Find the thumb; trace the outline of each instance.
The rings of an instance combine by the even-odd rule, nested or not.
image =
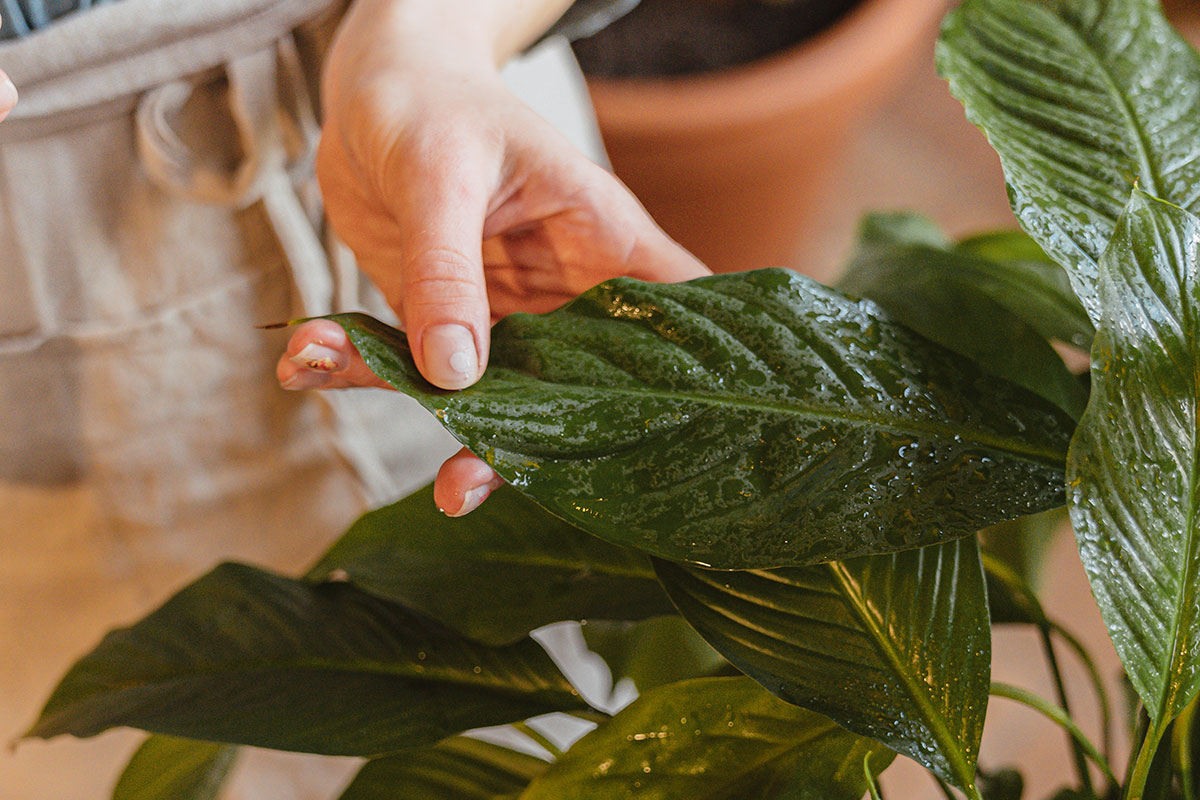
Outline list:
[[[17,103],[18,97],[17,89],[12,82],[4,72],[0,69],[0,120],[3,120]]]
[[[482,259],[482,234],[488,199],[483,187],[466,179],[441,176],[420,187],[420,202],[405,209],[401,246],[404,261],[401,273],[401,314],[418,369],[432,384],[445,389],[462,389],[477,381],[487,363],[490,315]]]

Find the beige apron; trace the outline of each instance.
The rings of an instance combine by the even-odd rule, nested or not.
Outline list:
[[[21,89],[21,104],[0,129],[0,743],[7,743],[31,722],[60,674],[111,626],[129,623],[220,560],[243,560],[295,573],[303,568],[367,506],[392,499],[428,480],[455,444],[407,397],[375,390],[329,394],[283,392],[272,377],[288,333],[256,331],[254,325],[351,307],[384,313],[345,255],[327,236],[312,175],[316,68],[342,4],[334,0],[123,0],[66,19],[38,35],[0,47],[0,63]],[[85,741],[30,742],[0,753],[0,797],[4,800],[97,800],[104,797],[141,736],[123,730]],[[255,754],[228,798],[331,798],[352,762],[314,764],[304,757]]]

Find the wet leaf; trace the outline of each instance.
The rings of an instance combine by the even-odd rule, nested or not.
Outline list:
[[[601,285],[550,315],[512,314],[493,329],[491,365],[479,384],[458,393],[435,390],[416,373],[405,335],[363,315],[336,315],[375,374],[421,401],[461,441],[492,464],[505,479],[555,514],[600,537],[673,559],[728,568],[773,567],[918,546],[964,535],[992,523],[1061,504],[1063,447],[1073,426],[1067,416],[1030,392],[984,373],[973,363],[906,330],[870,303],[855,301],[785,270],[767,270],[666,285],[620,279]]]
[[[984,289],[995,289],[993,277],[1000,266],[941,247],[881,237],[868,217],[855,254],[839,287],[845,292],[875,301],[893,318],[936,343],[972,359],[990,373],[1016,383],[1048,399],[1077,419],[1086,405],[1087,391],[1041,334]]]
[[[581,629],[589,649],[602,657],[609,666],[614,684],[626,678],[631,679],[639,692],[680,680],[714,675],[717,671],[728,667],[728,663],[683,620],[675,615],[652,618],[640,622],[588,621]]]
[[[485,504],[465,518],[450,518],[436,509],[431,485],[396,503],[362,516],[308,574],[317,581],[333,575],[372,593],[433,616],[472,640],[499,645],[520,639],[538,627],[562,620],[587,619],[637,620],[675,612],[658,583],[648,559],[641,553],[609,544],[558,519],[510,487],[496,489]]]
[[[987,704],[990,669],[990,631],[982,568],[975,538],[969,537],[938,546],[806,568],[740,572],[720,572],[657,561],[660,578],[682,615],[728,660],[782,699],[825,714],[853,732],[872,737],[929,768],[941,778],[961,787],[971,786]]]
[[[372,755],[425,745],[466,729],[512,722],[547,712],[583,708],[583,702],[540,646],[527,639],[510,646],[491,648],[465,640],[429,618],[339,583],[315,586],[236,564],[223,564],[191,585],[134,626],[112,632],[70,670],[54,692],[29,735],[44,738],[67,733],[84,738],[121,725],[184,737],[332,755]]]
[[[1083,563],[1110,634],[1130,679],[1158,727],[1175,717],[1200,688],[1200,433],[1196,427],[1200,404],[1200,324],[1195,313],[1200,304],[1200,217],[1136,191],[1100,266],[1100,322],[1092,354],[1093,396],[1072,446],[1068,472],[1070,510]]]
[[[532,783],[519,800],[680,800],[777,800],[859,800],[867,789],[863,760],[869,756],[872,774],[879,774],[891,761],[893,755],[875,743],[845,731],[826,718],[776,699],[748,678],[707,678],[681,682],[653,689],[575,744],[561,759]]]
[[[1192,211],[1200,210],[1200,57],[1167,23],[1156,0],[969,0],[947,17],[937,49],[938,71],[949,80],[951,92],[964,104],[969,119],[984,130],[1003,163],[1013,209],[1023,226],[1054,259],[1066,267],[1077,295],[1093,320],[1099,319],[1098,263],[1134,186]]]
[[[433,746],[368,761],[338,800],[498,800],[518,793],[549,765],[546,761],[479,740],[461,736],[448,739]]]

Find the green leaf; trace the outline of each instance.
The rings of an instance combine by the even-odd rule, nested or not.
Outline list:
[[[1058,340],[1086,350],[1090,348],[1094,332],[1094,326],[1073,290],[1067,272],[1058,264],[1049,258],[1035,241],[1022,231],[1011,230],[981,234],[961,241],[954,248],[956,253],[973,258],[971,283],[1030,325],[1048,340]]]
[[[1045,620],[1043,615],[1037,614],[1031,617],[1027,596],[1036,604],[1035,592],[1040,582],[1046,552],[1054,537],[1067,523],[1067,509],[1063,507],[1034,515],[1000,523],[980,532],[980,544],[985,557],[985,567],[989,556],[1012,573],[1021,585],[1009,586],[989,572],[987,578],[989,604],[992,623],[1020,622],[1037,624]]]
[[[1103,311],[1092,355],[1093,396],[1072,445],[1068,471],[1070,508],[1081,557],[1111,637],[1132,682],[1157,727],[1175,717],[1200,688],[1200,463],[1200,435],[1196,423],[1200,407],[1200,322],[1195,315],[1200,299],[1200,218],[1136,191],[1101,264],[1100,304]]]
[[[1092,800],[1091,796],[1085,794],[1075,789],[1068,787],[1064,787],[1056,792],[1049,800]]]
[[[222,784],[233,765],[237,749],[228,745],[162,736],[150,736],[137,750],[120,776],[112,794],[112,800],[215,800]]]
[[[317,586],[234,564],[224,564],[192,584],[136,625],[112,632],[70,670],[54,692],[29,735],[45,738],[65,733],[87,737],[116,726],[130,726],[184,737],[334,755],[372,755],[421,746],[469,728],[507,723],[543,713],[584,707],[577,694],[537,643],[529,640],[494,649],[465,640],[432,620],[342,584]]]
[[[374,373],[429,407],[458,439],[487,460],[505,479],[555,514],[602,538],[673,559],[730,568],[793,565],[933,543],[972,532],[991,523],[1062,504],[1061,472],[1071,421],[1049,403],[904,329],[867,302],[857,302],[785,270],[764,270],[667,285],[620,279],[599,286],[553,313],[507,317],[493,328],[491,366],[476,386],[453,394],[435,389],[418,376],[405,335],[363,315],[336,315]]]
[[[690,678],[709,676],[728,666],[727,662],[682,619],[674,615],[653,618],[639,622],[587,621],[582,627],[583,636],[590,650],[601,656],[609,666],[614,684],[625,678],[632,680],[639,692],[662,685]]]
[[[829,720],[776,699],[747,678],[703,678],[653,689],[575,744],[566,755],[532,783],[519,800],[624,800],[635,797],[639,800],[775,800],[859,800],[867,789],[863,759],[869,756],[871,771],[877,775],[891,762],[892,755],[877,744],[843,730]]]
[[[892,318],[943,346],[977,362],[989,372],[1040,394],[1076,418],[1083,413],[1088,393],[1041,334],[976,284],[976,274],[989,275],[990,263],[926,244],[886,243],[864,237],[839,286],[843,291],[877,302]]]
[[[1024,789],[1024,780],[1020,772],[1012,768],[1002,768],[985,775],[980,775],[978,781],[978,787],[983,800],[1020,800]]]
[[[1098,263],[1134,185],[1192,211],[1200,210],[1200,57],[1167,23],[1156,0],[969,0],[946,18],[937,50],[937,65],[954,95],[963,102],[969,119],[984,130],[1003,163],[1013,209],[1023,226],[1056,261],[1066,266],[1076,293],[1093,320],[1099,319]]]
[[[962,788],[971,787],[987,703],[990,668],[990,631],[982,570],[976,539],[969,537],[938,546],[805,568],[744,572],[719,572],[661,562],[655,563],[661,580],[684,617],[727,659],[781,698],[827,715],[851,731],[877,739]]]
[[[514,795],[522,790],[549,765],[546,761],[483,741],[459,736],[441,742],[433,746],[372,760],[363,767],[341,796],[339,800],[398,800],[405,797],[414,800],[498,800],[503,796]]]
[[[1047,551],[1057,533],[1065,528],[1069,522],[1066,506],[1013,520],[1004,522],[980,532],[982,550],[1011,568],[1031,589],[1036,590],[1039,586]]]
[[[944,252],[942,264],[950,266],[940,277],[953,280],[987,296],[1034,329],[1046,340],[1058,340],[1084,348],[1089,347],[1094,333],[1093,325],[1072,289],[1066,272],[1046,254],[1032,238],[1018,230],[993,231],[969,237],[955,244],[944,235],[932,220],[914,213],[867,214],[859,223],[857,252],[897,246],[925,247]]]
[[[468,637],[484,643],[505,644],[521,638],[540,626],[564,620],[589,618],[633,620],[675,612],[658,583],[648,559],[643,554],[606,543],[558,519],[510,487],[497,488],[482,507],[463,518],[450,518],[436,509],[431,485],[396,503],[362,516],[308,574],[315,581],[336,575],[369,592],[430,615]]]
[[[1034,239],[1021,230],[1004,229],[985,232],[966,237],[954,244],[953,248],[961,253],[993,262],[1018,262],[1033,263],[1055,267],[1062,278],[1061,282],[1056,281],[1056,285],[1061,286],[1066,297],[1070,297],[1078,307],[1078,300],[1074,296],[1064,271],[1051,259]],[[1090,320],[1083,313],[1083,322],[1091,328]]]
[[[955,244],[931,218],[912,212],[872,212],[864,215],[859,221],[856,234],[857,246],[859,250],[877,247],[887,247],[895,245],[921,245],[940,250],[951,250]]]

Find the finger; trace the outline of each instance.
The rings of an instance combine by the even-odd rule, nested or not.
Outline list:
[[[392,147],[374,183],[392,220],[398,252],[392,253],[392,273],[398,264],[400,296],[384,293],[404,321],[416,366],[427,380],[444,389],[460,389],[475,383],[487,361],[490,319],[482,258],[482,228],[499,170],[499,150],[459,130],[432,125]]]
[[[487,464],[476,457],[468,449],[464,448],[441,465],[436,479],[434,495],[438,508],[451,517],[463,516],[478,507],[493,490],[505,483]]]
[[[400,312],[405,321],[412,351],[419,371],[432,383],[444,389],[462,389],[476,382],[487,362],[490,315],[482,259],[482,228],[488,200],[486,191],[463,176],[442,176],[426,194],[421,205],[408,208],[402,246],[405,260],[401,273],[402,295]]]
[[[393,388],[369,369],[341,326],[330,320],[311,320],[297,327],[277,365],[277,377],[283,389],[294,390],[322,388],[327,389],[357,387]]]
[[[16,104],[18,100],[18,93],[16,87],[4,72],[0,69],[0,120],[4,119]]]
[[[629,200],[638,207],[633,214],[637,239],[627,262],[628,276],[642,280],[662,282],[680,282],[713,274],[702,262],[668,236],[649,216],[639,202],[630,195]]]

